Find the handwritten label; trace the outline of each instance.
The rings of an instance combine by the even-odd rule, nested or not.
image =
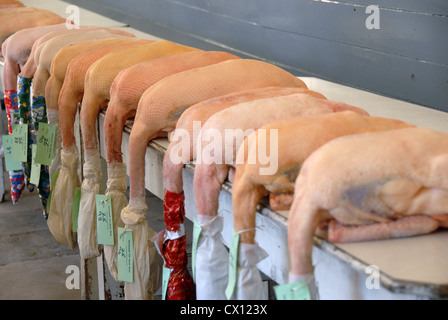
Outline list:
[[[3,145],[5,158],[5,166],[7,171],[13,171],[22,170],[20,162],[14,161],[12,158],[12,136],[10,135],[3,135],[2,138]]]
[[[35,160],[34,160],[37,148],[37,147],[34,143],[32,146],[32,159],[31,168],[30,183],[35,185],[38,186],[39,184],[40,177],[41,165],[37,163],[35,163]]]
[[[114,244],[113,221],[112,215],[111,200],[110,196],[97,194],[95,197],[96,203],[97,225],[97,240],[98,244],[110,245],[113,246]]]
[[[162,280],[162,300],[166,300],[166,295],[169,278],[171,273],[172,269],[165,267],[163,267]]]
[[[35,160],[36,163],[38,163],[49,166],[51,162],[54,155],[54,146],[56,130],[56,126],[42,122],[39,125],[39,129],[37,146],[37,150]]]
[[[14,161],[25,162],[27,161],[28,139],[28,124],[17,124],[13,126],[12,140],[13,145],[12,148],[12,157]]]
[[[72,230],[73,232],[77,232],[78,225],[78,221],[80,202],[81,193],[81,189],[80,187],[75,190],[72,207]]]
[[[303,282],[295,282],[291,283],[282,285],[274,286],[274,291],[276,295],[277,300],[311,300],[310,292],[309,291],[308,284]]]
[[[238,269],[238,257],[239,239],[239,235],[237,232],[233,231],[231,242],[229,250],[229,268],[228,283],[225,292],[227,299],[230,300],[232,296],[235,289],[237,283]]]
[[[194,281],[196,281],[195,274],[196,258],[197,252],[197,248],[200,236],[202,231],[202,227],[198,224],[196,220],[194,222],[193,230],[192,249],[192,269],[193,277]]]
[[[118,278],[120,281],[133,282],[133,255],[134,257],[133,248],[133,236],[132,229],[127,229],[118,227],[118,251],[117,255],[118,265]]]

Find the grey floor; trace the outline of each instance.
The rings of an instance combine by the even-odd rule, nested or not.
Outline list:
[[[11,201],[9,189],[10,187],[8,173],[4,172],[4,181],[6,192],[4,202],[0,202],[0,300],[77,300],[81,299],[81,289],[67,289],[66,281],[70,274],[65,272],[67,267],[71,265],[80,266],[80,257],[77,249],[73,250],[55,241],[48,229],[46,221],[42,215],[41,205],[36,190],[32,193],[25,191],[19,202],[14,206]],[[162,201],[148,192],[147,197],[147,204],[150,209],[147,216],[150,226],[157,232],[164,229]],[[124,295],[116,294],[120,287],[117,283],[110,283],[106,285],[115,288],[113,299],[122,299]],[[187,235],[191,235],[192,223],[187,219],[185,223]],[[191,264],[191,238],[186,245],[189,258],[189,268]],[[155,295],[155,299],[161,299],[161,290]],[[106,281],[113,281],[110,277],[106,277]]]
[[[67,290],[65,283],[68,276],[65,272],[67,266],[73,265],[80,266],[79,252],[64,246],[55,241],[48,229],[46,221],[43,217],[39,198],[36,191],[32,193],[25,191],[19,202],[15,205],[11,203],[9,190],[10,186],[8,174],[4,171],[4,178],[6,193],[4,201],[0,205],[0,299],[35,299],[50,300],[54,299],[63,300],[76,300],[81,298],[80,290]]]

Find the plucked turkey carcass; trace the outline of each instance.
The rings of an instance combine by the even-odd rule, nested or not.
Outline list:
[[[146,213],[145,194],[145,154],[148,143],[152,139],[164,136],[175,128],[178,119],[183,111],[197,103],[205,100],[245,89],[270,86],[300,86],[303,82],[284,70],[273,65],[259,61],[242,59],[233,59],[212,65],[181,72],[163,79],[145,91],[140,100],[137,109],[135,121],[131,132],[129,152],[130,156],[130,201],[128,206],[124,208],[121,214],[122,220],[143,220]],[[183,194],[165,194],[164,205],[164,218],[170,233],[165,233],[167,241],[163,242],[163,247],[161,251],[166,259],[172,261],[166,265],[171,271],[167,294],[167,299],[175,299],[180,296],[189,298],[194,297],[194,287],[186,267],[187,255],[177,253],[184,252],[185,244],[185,234],[181,231],[185,214],[181,205]],[[177,285],[177,278],[188,279]],[[180,257],[174,260],[169,258],[174,255]]]
[[[2,51],[4,59],[4,64],[2,73],[4,90],[14,90],[17,86],[17,77],[27,62],[35,42],[39,40],[44,35],[56,30],[64,30],[66,27],[65,23],[61,24],[35,27],[24,29],[17,32],[6,39],[2,46]]]
[[[17,0],[1,0],[0,3],[0,9],[3,9],[17,7],[24,7],[25,5],[21,2]]]
[[[183,71],[220,62],[238,57],[229,53],[209,51],[191,51],[178,54],[164,56],[144,61],[121,71],[115,78],[110,90],[110,100],[107,108],[104,125],[104,130],[107,153],[108,178],[106,194],[110,195],[112,200],[112,213],[115,228],[124,226],[120,218],[121,210],[127,205],[126,190],[126,167],[123,162],[121,146],[123,129],[126,121],[134,117],[140,97],[146,89],[160,80],[170,75]],[[111,246],[104,245],[104,253],[112,276],[117,280],[117,245]]]
[[[48,222],[49,228],[56,240],[65,244],[69,244],[73,242],[72,227],[72,211],[73,197],[76,189],[80,184],[78,174],[78,159],[79,155],[77,146],[73,145],[61,151],[61,162],[58,179],[52,189],[52,196],[50,205],[51,215]],[[83,53],[87,53],[94,50],[111,46],[120,45],[134,41],[132,38],[112,34],[110,38],[75,43],[64,47],[56,54],[52,61],[50,72],[50,77],[46,86],[46,104],[49,111],[59,115],[58,104],[59,93],[66,75],[68,67],[72,60]]]
[[[29,123],[28,116],[28,112],[30,101],[30,85],[31,81],[23,76],[19,78],[20,96],[17,92],[18,82],[18,74],[22,71],[28,60],[34,60],[34,58],[29,59],[33,44],[41,37],[46,34],[55,30],[61,30],[65,28],[65,24],[58,24],[54,25],[44,26],[24,29],[15,33],[6,39],[2,46],[2,51],[4,58],[4,63],[2,73],[3,88],[5,93],[4,98],[6,103],[9,132],[12,133],[11,123],[17,123],[21,121],[27,124]],[[14,204],[18,201],[25,186],[25,176],[23,170],[18,170],[9,172],[11,185],[11,198]],[[42,205],[46,203],[42,196],[47,190],[40,192],[39,194],[43,200]],[[28,184],[28,188],[31,192],[34,187]],[[41,183],[39,190],[44,189],[43,183]]]
[[[99,192],[100,186],[101,170],[99,160],[99,152],[97,144],[95,123],[99,112],[106,107],[110,97],[110,91],[113,81],[120,71],[144,61],[160,57],[198,50],[194,48],[167,41],[156,41],[149,44],[129,48],[108,54],[94,63],[86,73],[85,84],[85,89],[80,116],[80,121],[83,137],[83,144],[85,151],[84,178],[81,189],[80,211],[78,221],[78,240],[81,256],[86,258],[99,255],[96,239],[95,208],[95,195]],[[136,267],[134,282],[125,284],[125,295],[127,299],[147,299],[152,297],[151,286],[148,290],[148,279],[141,276],[140,269]],[[134,257],[136,266],[143,264],[147,267],[146,258],[142,258],[138,253],[142,253],[144,257],[153,256],[152,252],[154,247],[147,237],[154,231],[148,227],[147,223],[143,222],[137,226],[134,232],[134,237],[144,242],[144,250],[135,249]],[[133,226],[125,226],[131,228]]]
[[[46,111],[45,94],[45,88],[50,75],[51,65],[53,59],[61,49],[67,45],[95,39],[102,39],[110,37],[130,37],[134,35],[120,30],[104,28],[84,28],[86,29],[62,30],[57,30],[43,36],[46,38],[55,35],[44,42],[37,47],[34,53],[34,57],[36,68],[33,78],[33,87],[31,108],[29,108],[29,94],[25,100],[25,106],[28,105],[25,122],[31,124],[33,130],[38,131],[38,125],[40,121],[45,121],[48,115],[48,122],[52,124],[58,124],[57,111]],[[46,201],[48,197],[49,181],[46,167],[42,165],[41,170],[42,172],[40,182],[44,186],[39,186],[40,193],[44,210],[46,209]],[[20,78],[19,87],[20,91],[25,91],[29,90],[31,83],[31,78],[26,78],[24,71]],[[59,139],[57,139],[55,147],[56,155],[50,167],[50,175],[56,170],[53,163],[59,165],[60,161],[60,154]],[[25,164],[25,173],[26,181],[29,182],[29,176],[31,160],[31,152],[28,152],[28,160]],[[58,131],[57,136],[61,137]],[[19,101],[21,96],[19,91]],[[28,140],[32,143],[32,138]],[[29,149],[32,148],[30,143]]]
[[[286,209],[291,203],[291,199],[294,194],[294,183],[304,161],[318,148],[327,142],[341,136],[374,131],[380,131],[411,127],[399,120],[366,116],[349,111],[325,114],[310,117],[293,119],[271,123],[261,128],[246,139],[244,144],[239,148],[235,179],[232,189],[232,197],[234,217],[234,227],[237,232],[244,230],[240,236],[241,243],[246,246],[254,243],[255,231],[255,213],[258,202],[267,194],[276,195],[275,200],[272,204],[274,209]],[[263,157],[270,152],[276,155],[268,164]],[[274,161],[277,170],[269,170]],[[264,131],[265,136],[259,134],[260,130]],[[276,134],[271,136],[271,131]]]
[[[59,95],[58,108],[60,115],[59,122],[62,138],[62,148],[69,148],[75,144],[74,125],[79,103],[83,100],[85,85],[85,77],[88,70],[92,64],[102,58],[106,55],[113,52],[117,52],[127,48],[135,46],[146,45],[153,42],[149,40],[127,39],[121,39],[120,43],[115,45],[105,46],[103,48],[90,51],[79,56],[73,59],[68,66],[62,87]]]
[[[170,144],[164,157],[163,168],[164,186],[166,190],[165,198],[172,198],[177,200],[175,206],[184,210],[182,168],[187,162],[195,159],[196,141],[202,125],[214,114],[229,107],[249,101],[275,96],[286,95],[301,92],[306,92],[306,89],[298,87],[262,87],[264,88],[249,89],[210,99],[200,102],[189,108],[182,114],[177,123],[175,131],[170,134]],[[208,223],[208,216],[197,215],[196,219],[202,227],[201,235],[199,239],[199,246],[200,250],[210,252],[214,251],[214,243],[219,243],[215,238],[219,238],[221,221],[219,217],[216,222]],[[220,278],[225,281],[225,273],[220,273],[219,269],[208,268],[205,270],[197,270],[193,264],[194,271],[201,275],[196,280],[196,299],[217,299],[222,298],[219,288],[217,291],[216,280],[214,286],[210,286],[208,280],[210,276],[204,277],[205,273],[210,271],[218,273]],[[218,259],[214,259],[214,264],[225,266],[226,262]],[[201,254],[194,256],[200,260]]]
[[[218,213],[218,199],[222,185],[228,177],[230,169],[235,166],[236,153],[245,136],[249,135],[253,131],[268,123],[294,117],[302,117],[325,113],[349,110],[355,110],[361,113],[366,113],[362,110],[345,104],[327,100],[318,93],[308,90],[303,93],[299,93],[282,96],[278,96],[241,103],[225,109],[211,116],[202,128],[197,144],[197,155],[194,179],[194,190],[198,219],[204,221],[215,219]],[[210,257],[208,261],[196,261],[196,268],[205,268],[216,259]],[[236,294],[237,298],[244,298],[243,290],[237,290]],[[249,248],[254,254],[259,251],[255,245]],[[199,244],[197,254],[202,256],[202,250]],[[218,281],[215,279],[207,279],[209,283]],[[241,267],[240,272],[253,273],[252,271],[244,271]],[[258,294],[262,294],[262,290],[256,290]],[[204,276],[199,281],[206,281]],[[225,294],[223,289],[220,296]],[[245,259],[240,255],[241,261]],[[225,269],[220,273],[226,273]],[[223,255],[225,250],[221,250]],[[204,264],[202,267],[199,263]]]
[[[2,22],[0,25],[0,47],[6,39],[13,34],[18,31],[29,28],[40,26],[59,24],[64,23],[65,19],[58,15],[48,10],[29,7],[17,7],[13,8],[8,8],[0,10],[0,19]],[[2,53],[0,49],[0,57]]]
[[[448,213],[448,167],[448,134],[424,128],[414,127],[388,131],[353,135],[339,138],[324,145],[313,153],[304,163],[296,182],[294,200],[290,213],[288,228],[288,241],[291,261],[290,280],[292,282],[299,277],[308,276],[313,272],[311,257],[313,239],[316,229],[321,222],[331,219],[328,235],[331,242],[346,242],[376,240],[403,237],[429,233],[446,224]]]
[[[36,65],[34,57],[40,46],[53,37],[65,33],[72,31],[66,29],[65,23],[34,28],[29,28],[19,31],[8,38],[2,45],[6,60],[2,75],[5,86],[5,100],[7,108],[8,124],[12,133],[11,123],[21,122],[29,125],[32,130],[37,130],[39,121],[45,120],[43,106],[33,100],[30,113],[30,91],[32,79],[36,70]],[[29,191],[33,190],[34,186],[29,184],[29,173],[30,169],[29,160],[22,164],[22,171],[10,171],[11,189],[11,197],[14,204],[18,201],[25,186],[27,184]],[[39,179],[39,194],[44,210],[44,216],[47,217],[46,205],[50,189],[48,174],[48,168],[45,166],[41,166],[41,179]],[[34,136],[30,131],[28,141],[32,142]],[[19,71],[21,75],[17,78]],[[32,109],[36,106],[36,110]],[[19,90],[17,93],[17,86]],[[29,146],[31,149],[31,142]]]
[[[165,188],[171,192],[178,193],[182,193],[182,168],[188,162],[196,159],[196,146],[198,135],[202,127],[211,116],[220,111],[235,105],[254,100],[277,96],[281,96],[307,92],[311,94],[318,94],[301,87],[264,87],[260,88],[243,90],[203,101],[194,105],[183,112],[176,124],[176,128],[169,136],[170,144],[166,152],[164,159],[164,182]]]

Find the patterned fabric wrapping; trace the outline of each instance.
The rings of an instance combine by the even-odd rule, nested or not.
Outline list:
[[[12,125],[14,124],[18,124],[19,122],[20,116],[18,104],[17,91],[15,90],[5,90],[4,98],[6,110],[8,121],[8,130],[9,134],[12,134]]]
[[[34,191],[34,185],[30,184],[31,169],[32,157],[32,146],[34,142],[31,125],[30,124],[31,105],[30,96],[30,91],[32,79],[19,76],[18,79],[18,99],[19,105],[20,123],[28,125],[28,142],[27,161],[21,163],[24,175],[27,188],[30,192]]]
[[[164,220],[166,227],[165,237],[170,234],[175,236],[168,236],[163,245],[163,254],[165,261],[165,267],[171,269],[170,276],[168,282],[166,296],[166,300],[195,300],[196,296],[195,287],[193,280],[187,268],[188,259],[186,253],[186,236],[183,231],[183,225],[185,216],[184,203],[184,194],[173,193],[166,190],[164,200]],[[176,238],[177,233],[180,237]]]
[[[6,110],[8,121],[8,130],[9,134],[12,134],[12,126],[15,124],[19,124],[20,115],[19,110],[17,95],[17,90],[5,90],[5,94],[4,97]],[[11,188],[11,199],[14,205],[18,202],[21,196],[25,186],[24,181],[24,175],[22,170],[18,170],[14,171],[9,171],[10,180]]]
[[[14,205],[15,204],[19,201],[23,192],[25,186],[24,181],[24,175],[22,171],[20,170],[16,170],[18,171],[9,171],[10,180],[11,186],[11,199]]]
[[[31,118],[32,126],[37,133],[39,125],[39,122],[43,122],[47,123],[48,121],[46,111],[46,106],[45,97],[40,96],[38,97],[34,97],[33,95],[33,99],[31,109]]]
[[[33,96],[32,100],[31,111],[31,122],[30,126],[33,128],[34,136],[37,139],[39,124],[41,122],[48,123],[46,108],[45,98],[41,96],[37,97]],[[41,170],[38,188],[39,195],[43,209],[43,214],[46,220],[48,218],[47,205],[48,200],[50,193],[50,179],[49,170],[48,166],[41,165]]]
[[[51,189],[50,183],[50,179],[48,167],[49,166],[41,165],[40,176],[38,188],[38,192],[39,196],[43,209],[43,214],[45,219],[48,219],[47,204],[49,197]]]

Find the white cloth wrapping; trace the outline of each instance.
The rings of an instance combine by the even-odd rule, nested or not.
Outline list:
[[[81,188],[81,194],[78,219],[78,244],[81,258],[86,259],[96,257],[100,255],[96,234],[97,233],[96,218],[96,206],[95,195],[100,194],[101,190],[100,184],[102,175],[101,172],[100,157],[98,149],[91,150],[85,150],[85,162],[83,166],[83,171],[84,179]]]
[[[297,275],[290,272],[289,275],[289,283],[300,282],[305,283],[308,285],[309,293],[310,291],[310,296],[312,300],[319,300],[319,298],[318,291],[313,273],[311,273],[303,275]]]
[[[123,228],[124,224],[121,219],[120,216],[122,209],[127,206],[128,202],[126,196],[127,185],[126,166],[124,163],[118,162],[108,163],[107,171],[108,175],[107,188],[105,194],[111,197],[111,201],[114,233],[114,245],[104,245],[103,249],[105,258],[110,272],[115,281],[118,281],[118,267],[117,263],[118,241],[118,227]]]
[[[267,300],[267,293],[263,286],[260,273],[256,266],[260,261],[267,257],[267,253],[256,244],[253,244],[239,243],[238,266],[239,264],[237,283],[234,295],[237,300]]]
[[[80,183],[77,172],[78,166],[78,148],[74,145],[61,151],[61,163],[60,172],[56,184],[53,188],[50,207],[51,212],[49,215],[47,222],[49,229],[55,239],[60,243],[68,246],[73,250],[76,246],[76,242],[73,236],[72,227],[72,209],[75,190],[79,187]]]
[[[157,252],[156,248],[153,241],[157,234],[154,230],[150,228],[146,219],[147,206],[144,198],[131,198],[129,204],[121,212],[121,218],[125,225],[125,228],[133,229],[134,261],[133,282],[125,282],[125,300],[152,300],[155,292],[161,287],[162,281],[162,275],[163,259]]]
[[[59,111],[57,110],[47,108],[47,113],[48,123],[54,125],[55,125],[55,133],[54,152],[54,156],[50,165],[49,168],[50,181],[51,181],[51,177],[54,172],[60,169],[61,165],[61,152],[62,138],[59,126]]]
[[[198,300],[226,300],[225,290],[227,286],[228,278],[228,273],[229,255],[223,243],[221,233],[223,229],[223,218],[218,216],[216,217],[198,214],[196,218],[198,224],[202,226],[201,235],[197,245],[195,270],[196,280],[196,296]]]

